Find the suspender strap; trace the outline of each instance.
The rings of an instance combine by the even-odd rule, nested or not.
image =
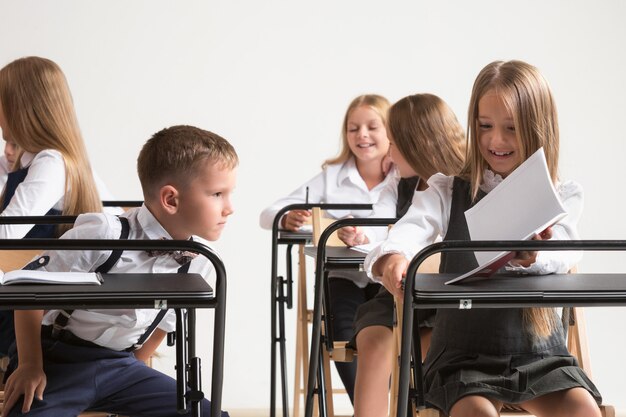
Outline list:
[[[136,344],[126,349],[126,351],[133,351],[141,347],[150,336],[162,320],[166,314],[168,310],[166,309],[161,309],[151,324],[144,333],[139,339]],[[177,272],[180,273],[187,273],[189,269],[191,260],[180,267]]]
[[[52,330],[52,338],[59,338],[60,334],[64,329],[66,327],[70,317],[74,310],[61,310],[55,319]],[[101,273],[105,273],[109,271],[121,257],[123,251],[121,248],[113,251],[112,252],[108,259],[96,269],[96,272]],[[127,240],[130,232],[130,226],[127,218],[118,216],[121,224],[121,229],[120,240]]]
[[[123,252],[123,249],[117,249],[113,250],[111,254],[107,260],[97,268],[95,272],[102,273],[107,273],[115,264],[120,258]],[[122,229],[121,234],[119,240],[127,240],[129,236],[130,228],[129,223],[127,218],[123,217],[118,217],[121,223]]]

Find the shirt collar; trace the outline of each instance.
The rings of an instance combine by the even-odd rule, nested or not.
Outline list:
[[[170,235],[163,227],[145,205],[144,203],[139,209],[137,216],[137,220],[141,226],[141,230],[145,233],[147,239],[160,239],[164,238],[169,239],[173,239]]]
[[[344,181],[348,179],[354,184],[358,184],[363,183],[363,181],[359,174],[357,169],[356,164],[354,157],[351,157],[343,163],[341,167],[337,176],[337,185],[340,186]]]
[[[495,173],[489,169],[485,169],[483,173],[483,181],[479,188],[484,192],[488,193],[494,189],[498,185],[504,180],[501,175]]]
[[[22,155],[20,160],[20,164],[22,168],[28,167],[32,162],[36,154],[24,151]]]

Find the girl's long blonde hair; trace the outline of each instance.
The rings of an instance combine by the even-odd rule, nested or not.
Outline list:
[[[425,180],[436,173],[440,172],[446,175],[458,175],[465,161],[466,139],[463,129],[451,108],[440,97],[430,94],[415,94],[404,98],[393,104],[389,110],[387,126],[388,133],[401,154],[419,177]]]
[[[543,147],[552,181],[556,183],[558,179],[559,134],[557,110],[551,90],[547,82],[536,67],[521,61],[507,61],[509,62],[498,61],[488,64],[478,75],[473,87],[468,112],[468,137],[469,141],[468,156],[462,175],[471,182],[472,197],[476,198],[480,186],[483,180],[483,173],[487,166],[478,149],[478,131],[479,101],[487,92],[494,92],[502,99],[513,118],[521,159],[523,161],[541,147]],[[557,317],[553,308],[525,308],[523,313],[526,326],[538,337],[546,337],[554,331],[557,321]]]
[[[66,171],[66,179],[63,215],[76,215],[87,212],[102,212],[102,205],[98,194],[84,143],[81,135],[68,85],[63,73],[57,64],[50,60],[39,57],[26,57],[11,62],[0,70],[0,105],[11,137],[20,148],[14,168],[19,170],[21,154],[25,151],[35,154],[47,149],[53,149],[59,151],[63,157]],[[60,233],[70,227],[59,227]]]
[[[385,97],[374,94],[369,94],[356,97],[350,104],[347,109],[343,120],[341,136],[342,140],[342,148],[338,156],[326,160],[322,165],[323,170],[329,165],[346,162],[353,154],[348,143],[347,133],[348,127],[348,120],[352,112],[359,107],[364,106],[368,106],[380,116],[384,127],[387,123],[387,115],[390,105],[389,101]]]

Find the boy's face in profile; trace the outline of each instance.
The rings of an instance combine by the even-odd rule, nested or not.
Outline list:
[[[185,235],[195,235],[213,242],[219,238],[229,216],[234,212],[231,202],[231,197],[236,181],[236,168],[226,168],[222,164],[207,160],[199,170],[197,174],[184,189],[180,191],[179,209],[177,213],[180,217],[179,225],[184,229]]]

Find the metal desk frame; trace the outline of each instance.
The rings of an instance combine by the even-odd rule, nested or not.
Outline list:
[[[186,250],[197,253],[205,257],[213,264],[216,274],[214,297],[209,300],[191,298],[186,302],[174,307],[176,311],[176,330],[178,343],[176,343],[177,405],[179,412],[187,411],[186,400],[191,402],[193,416],[201,417],[200,401],[204,396],[201,387],[200,359],[196,355],[196,342],[195,329],[196,321],[195,308],[215,308],[211,396],[211,412],[213,416],[221,416],[221,403],[223,387],[223,376],[226,294],[227,281],[225,268],[219,256],[206,246],[198,242],[173,240],[142,240],[48,239],[0,239],[0,250],[47,249],[62,250]],[[24,216],[12,217],[8,216],[0,219],[1,224],[63,224],[75,222],[76,216]],[[77,299],[74,304],[68,304],[64,301],[55,304],[47,300],[47,307],[84,308],[89,303],[88,298],[82,303]],[[41,301],[31,304],[5,306],[15,309],[38,309],[44,307]],[[104,303],[101,308],[117,308],[125,306],[118,300],[111,300],[110,304]]]
[[[327,314],[322,318],[322,311],[328,308],[327,280],[329,270],[346,269],[360,269],[366,254],[355,253],[354,262],[348,261],[332,263],[327,255],[327,249],[326,244],[332,233],[343,227],[350,226],[387,226],[396,222],[396,218],[350,218],[336,221],[327,227],[322,233],[317,247],[315,277],[315,288],[310,358],[306,399],[305,404],[305,417],[312,417],[313,411],[314,395],[318,393],[319,411],[320,417],[327,417],[325,382],[322,356],[321,323],[324,318],[325,322],[325,328],[330,329]],[[330,353],[334,349],[332,336],[324,338],[325,347]]]
[[[310,210],[314,208],[319,208],[323,210],[370,210],[374,207],[370,204],[318,204],[294,204],[288,205],[279,210],[274,218],[272,226],[271,282],[271,349],[270,382],[270,417],[276,417],[276,360],[277,343],[279,346],[280,352],[282,403],[283,417],[289,417],[289,407],[287,381],[285,323],[285,306],[290,310],[293,305],[293,287],[291,251],[294,245],[307,244],[307,239],[281,239],[280,220],[285,213],[292,210]],[[287,278],[278,275],[278,253],[280,244],[286,245]]]
[[[414,277],[405,281],[399,383],[399,391],[397,409],[397,416],[406,416],[409,398],[409,388],[411,365],[411,348],[414,348],[414,357],[421,357],[420,338],[413,333],[414,310],[420,308],[458,308],[462,300],[471,300],[471,308],[535,307],[584,306],[605,306],[626,304],[626,292],[608,293],[604,290],[587,290],[583,293],[577,293],[570,288],[563,287],[569,291],[560,293],[556,296],[546,296],[541,292],[532,292],[520,290],[503,292],[502,296],[494,299],[493,296],[487,298],[477,292],[459,290],[452,294],[441,293],[436,301],[421,298],[416,290],[421,274],[416,274],[420,264],[433,254],[440,252],[485,251],[517,251],[522,250],[545,251],[575,250],[584,251],[626,251],[626,241],[612,240],[577,240],[575,241],[449,241],[432,244],[418,253],[409,264],[406,277]],[[415,391],[411,396],[419,410],[425,407],[422,363],[418,360],[413,362]],[[485,283],[491,282],[497,283],[495,278],[492,282],[487,279]],[[463,287],[460,283],[456,288]]]

